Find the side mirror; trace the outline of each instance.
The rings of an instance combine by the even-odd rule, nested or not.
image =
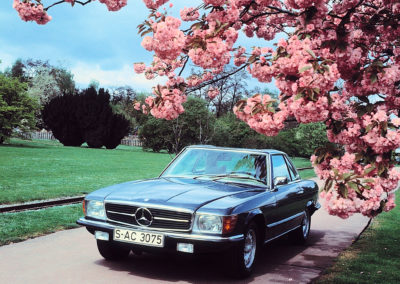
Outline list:
[[[283,176],[277,176],[279,177],[275,177],[274,180],[274,186],[276,186],[283,185],[288,183],[288,178]]]

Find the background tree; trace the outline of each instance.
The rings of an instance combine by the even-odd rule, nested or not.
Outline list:
[[[0,145],[13,134],[11,133],[17,128],[23,132],[34,129],[35,123],[34,115],[37,105],[34,100],[27,95],[26,91],[27,87],[26,83],[20,82],[18,78],[8,77],[3,74],[0,74]]]
[[[122,138],[128,134],[130,130],[129,121],[122,115],[113,112],[110,103],[110,96],[108,92],[101,87],[98,93],[92,86],[75,95],[66,95],[55,97],[46,104],[42,112],[43,119],[48,129],[50,129],[58,140],[66,146],[80,146],[85,141],[89,147],[98,148],[104,146],[108,149],[113,149],[119,145]]]
[[[208,110],[206,101],[200,98],[189,97],[186,103],[184,103],[185,113],[177,119],[172,121],[162,120],[158,120],[150,116],[139,131],[139,138],[142,140],[144,149],[150,149],[156,152],[163,150],[176,153],[180,151],[184,147],[188,145],[205,143],[210,140],[214,132],[214,127],[213,127],[215,119],[212,113]]]

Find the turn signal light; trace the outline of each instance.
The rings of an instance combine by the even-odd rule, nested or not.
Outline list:
[[[223,219],[223,228],[222,233],[225,234],[231,233],[234,229],[237,221],[238,216],[236,215],[232,215],[234,216],[224,216]]]
[[[86,217],[86,209],[85,204],[86,206],[85,201],[86,200],[83,200],[82,205],[83,212]]]

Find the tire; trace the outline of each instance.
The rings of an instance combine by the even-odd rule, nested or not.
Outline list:
[[[230,255],[231,267],[230,266],[232,276],[236,278],[245,278],[249,276],[252,272],[254,268],[256,261],[257,254],[259,249],[259,241],[258,239],[259,235],[258,228],[255,222],[251,222],[244,232],[244,241],[240,242],[237,246],[236,245]]]
[[[303,218],[301,226],[289,234],[289,237],[293,243],[298,244],[305,244],[307,241],[309,237],[310,230],[311,224],[311,216],[308,209],[307,208],[304,212],[304,218]]]
[[[118,246],[115,243],[108,241],[97,240],[97,244],[98,250],[102,257],[108,260],[114,261],[118,260],[122,260],[128,257],[129,253],[130,253],[130,249],[126,249]]]

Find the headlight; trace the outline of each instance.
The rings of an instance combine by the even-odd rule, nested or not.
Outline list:
[[[222,233],[222,218],[221,216],[211,215],[199,215],[197,219],[197,227],[199,231],[209,233]]]
[[[106,220],[106,216],[104,208],[104,203],[100,201],[91,200],[87,200],[86,203],[86,216],[98,219]]]
[[[193,231],[202,233],[225,234],[232,232],[235,227],[237,219],[237,215],[229,216],[222,216],[207,214],[200,214],[196,216]]]

